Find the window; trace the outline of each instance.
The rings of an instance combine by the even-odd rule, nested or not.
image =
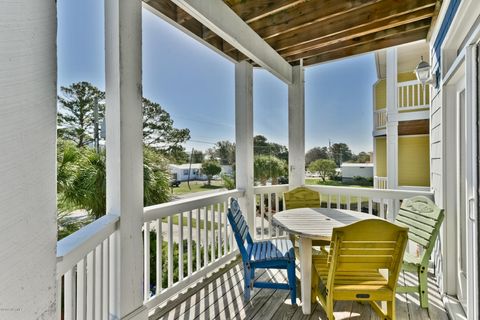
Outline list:
[[[189,174],[189,170],[188,169],[184,169],[183,171],[183,175],[188,175]]]

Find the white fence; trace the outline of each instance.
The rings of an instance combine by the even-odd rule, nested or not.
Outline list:
[[[214,270],[224,265],[237,256],[238,252],[231,229],[226,216],[230,197],[244,198],[244,191],[232,190],[199,197],[194,197],[144,208],[144,227],[138,231],[144,234],[144,305],[150,309],[165,301]],[[116,240],[120,218],[113,215],[106,215],[57,243],[57,274],[58,288],[57,311],[58,319],[107,319],[112,308],[111,293],[118,289],[113,277],[117,267],[115,253]],[[337,187],[314,185],[307,186],[319,193],[322,207],[349,209],[393,219],[400,201],[413,196],[422,195],[432,198],[434,194],[430,192],[403,190],[385,190],[365,188]],[[251,235],[256,239],[265,239],[287,235],[271,224],[273,215],[277,212],[283,210],[283,192],[288,191],[289,185],[255,187],[255,217]]]
[[[374,188],[377,189],[387,189],[388,187],[388,178],[386,177],[374,176]]]
[[[386,128],[387,120],[387,115],[386,108],[382,109],[376,110],[374,112],[374,129],[377,130]]]
[[[399,112],[404,111],[422,109],[429,108],[429,84],[422,85],[417,79],[412,81],[400,82],[397,84],[398,90],[398,95],[397,106]]]

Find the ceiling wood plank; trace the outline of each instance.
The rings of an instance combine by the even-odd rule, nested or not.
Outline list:
[[[288,84],[292,82],[292,66],[287,62],[237,15],[222,1],[218,0],[201,1],[195,0],[171,0],[176,4],[208,28],[213,31],[225,40],[234,46],[241,52],[264,68],[266,69]]]
[[[335,16],[342,15],[365,6],[373,4],[383,0],[350,0],[346,1],[330,0],[312,0],[276,13],[265,18],[259,19],[249,24],[261,37],[265,39],[298,29],[305,26],[331,18]]]
[[[428,30],[430,26],[430,18],[424,20],[406,25],[401,26],[370,34],[360,37],[355,38],[345,41],[334,43],[328,46],[323,47],[302,53],[302,58],[304,59],[321,54],[323,54],[341,49],[345,49],[353,46],[357,46],[362,44],[371,43],[384,39],[404,34],[407,35],[419,30]],[[293,61],[298,60],[298,56],[293,56],[291,60]]]
[[[329,19],[316,23],[311,24],[303,28],[297,29],[291,32],[284,33],[279,36],[270,38],[265,40],[277,51],[283,50],[296,45],[309,42],[361,26],[370,24],[376,21],[384,21],[390,18],[419,10],[425,8],[429,8],[433,11],[435,3],[434,0],[406,0],[402,1],[388,0],[369,5],[344,15],[339,15]]]
[[[177,21],[177,12],[176,10],[177,6],[170,1],[166,0],[149,0],[145,1],[144,2],[173,21]]]
[[[428,31],[427,27],[424,29],[416,30],[401,34],[397,34],[393,36],[375,41],[353,46],[346,48],[342,48],[302,60],[305,66],[312,65],[347,57],[379,50],[419,40],[425,39]]]
[[[314,54],[320,53],[326,47],[339,43],[354,40],[369,35],[390,30],[405,30],[401,27],[410,25],[419,21],[423,24],[426,23],[430,25],[432,13],[430,9],[422,9],[423,13],[409,13],[400,17],[396,17],[388,21],[376,22],[370,25],[360,27],[349,30],[312,42],[293,47],[279,53],[289,61],[297,60],[301,58],[305,58],[305,52],[318,52]]]

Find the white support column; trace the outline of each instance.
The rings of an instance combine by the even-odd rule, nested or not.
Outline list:
[[[289,184],[290,188],[293,188],[304,185],[305,181],[305,105],[304,70],[303,65],[299,65],[292,68],[292,83],[288,88],[288,108],[289,152]]]
[[[120,228],[116,235],[111,264],[111,276],[110,317],[114,319],[147,319],[147,314],[143,304],[143,249],[141,229],[143,222],[143,154],[142,131],[142,93],[141,70],[142,66],[141,41],[141,0],[105,0],[106,79],[106,112],[107,134],[106,140],[107,162],[107,214],[120,215]]]
[[[387,113],[386,136],[387,162],[387,189],[398,189],[398,130],[397,111],[397,48],[390,48],[386,50],[386,93]],[[389,201],[388,206],[388,218],[393,219],[392,213],[397,211],[397,206],[395,201]]]
[[[250,228],[254,228],[255,213],[254,208],[255,203],[253,185],[254,187],[254,176],[253,166],[254,162],[253,149],[253,66],[244,60],[236,64],[235,69],[235,119],[236,141],[236,188],[245,190],[245,198],[241,200],[240,204],[247,216],[247,222]]]
[[[17,1],[0,1],[0,185],[0,285],[0,319],[55,319],[56,306],[56,192],[56,6],[54,1],[41,1],[19,0]]]

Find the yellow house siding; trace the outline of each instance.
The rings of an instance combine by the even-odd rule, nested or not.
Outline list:
[[[386,162],[386,137],[378,137],[376,138],[375,139],[375,161],[376,175],[382,177],[386,177],[387,175]]]
[[[430,186],[430,168],[429,145],[429,135],[423,135],[421,136],[400,136],[398,140],[398,172],[399,186]]]
[[[386,81],[385,79],[381,79],[374,85],[375,95],[375,110],[386,108]]]
[[[412,69],[412,72],[410,72],[398,73],[397,77],[397,81],[400,82],[402,82],[416,80],[416,76]]]

